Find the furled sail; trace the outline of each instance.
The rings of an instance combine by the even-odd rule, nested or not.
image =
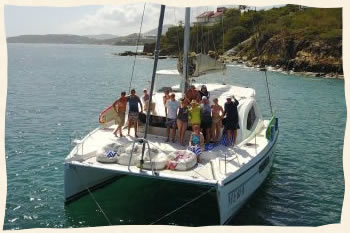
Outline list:
[[[205,74],[209,72],[218,72],[222,71],[226,69],[226,67],[224,63],[219,61],[215,58],[215,55],[209,54],[211,55],[201,54],[203,53],[195,54],[193,51],[188,57],[188,75],[192,77],[197,77],[201,75]],[[180,74],[184,73],[183,72],[183,69],[182,56],[179,56],[178,66],[177,67]]]

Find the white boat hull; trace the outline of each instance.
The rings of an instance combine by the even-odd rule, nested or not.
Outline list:
[[[65,166],[64,178],[65,180],[64,185],[64,189],[65,201],[68,202],[75,199],[80,196],[81,196],[90,190],[93,190],[104,185],[109,182],[113,180],[119,175],[112,171],[98,169],[91,167],[76,166],[70,163],[66,163]]]
[[[262,152],[260,157],[254,158],[257,160],[252,160],[252,166],[250,166],[239,174],[231,179],[227,179],[227,181],[224,181],[222,185],[218,187],[217,194],[220,216],[220,224],[222,225],[228,222],[239,210],[247,201],[252,194],[259,188],[264,181],[268,175],[272,166],[274,157],[274,152],[278,135],[278,130],[273,141],[270,142],[270,146],[265,148],[266,152]]]
[[[274,152],[278,135],[278,130],[273,139],[261,154],[251,161],[251,165],[244,170],[241,170],[239,174],[233,175],[224,180],[221,185],[216,185],[217,198],[220,220],[220,224],[222,225],[228,222],[235,215],[251,196],[262,184],[270,172],[274,158]],[[124,175],[114,171],[85,166],[77,166],[71,163],[67,163],[65,166],[65,198],[67,202],[87,192],[87,188],[93,189],[104,184],[117,176],[121,176]]]
[[[259,188],[269,173],[274,159],[274,151],[278,135],[278,120],[274,117],[269,120],[264,120],[256,104],[254,89],[234,86],[215,84],[206,84],[212,98],[217,97],[222,106],[225,102],[227,97],[234,93],[240,102],[238,108],[240,129],[237,133],[237,142],[235,147],[220,145],[201,154],[199,164],[186,171],[179,171],[168,169],[153,171],[133,166],[127,166],[120,163],[100,163],[97,158],[100,150],[110,145],[119,146],[125,146],[135,142],[135,138],[129,136],[120,138],[113,135],[116,125],[104,126],[93,131],[80,141],[67,157],[65,161],[65,200],[69,201],[90,189],[105,183],[116,176],[129,175],[187,183],[215,188],[217,195],[217,200],[220,219],[220,224],[225,224],[232,218],[247,201],[252,194]],[[150,126],[147,139],[152,147],[167,154],[185,148],[178,143],[164,143],[166,130],[159,126]],[[162,104],[162,93],[155,93],[154,100],[158,116],[165,117],[164,108]],[[191,131],[187,131],[185,135],[188,142]],[[143,133],[142,124],[139,133]]]

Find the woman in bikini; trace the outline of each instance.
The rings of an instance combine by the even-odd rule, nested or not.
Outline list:
[[[224,113],[222,106],[221,107],[218,103],[218,99],[216,98],[214,99],[213,100],[214,104],[211,106],[212,112],[212,125],[211,129],[212,141],[216,142],[218,141],[222,126],[222,121],[223,111]]]

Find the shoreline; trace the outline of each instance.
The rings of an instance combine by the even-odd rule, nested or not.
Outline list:
[[[275,66],[268,66],[268,65],[264,67],[269,71],[272,72],[277,72],[285,74],[292,74],[300,76],[313,77],[327,79],[331,79],[344,80],[344,74],[328,73],[314,72],[304,71],[300,71],[296,72],[292,70],[287,70],[280,67],[279,65]],[[241,60],[239,61],[236,60],[232,61],[229,57],[225,56],[221,56],[221,61],[224,61],[226,65],[233,66],[248,68],[250,68],[258,70],[262,68],[263,68],[263,66],[258,64],[254,64],[253,62],[248,60],[246,61]]]
[[[265,66],[266,70],[272,72],[278,72],[284,74],[292,74],[300,76],[313,77],[321,78],[326,79],[331,79],[344,80],[344,74],[328,73],[316,72],[304,71],[300,71],[296,72],[292,70],[288,70],[284,69],[278,65],[274,66]],[[231,56],[223,55],[224,56],[219,56],[219,61],[223,61],[226,65],[240,67],[256,69],[258,70],[262,68],[263,66],[259,64],[257,64],[253,61],[249,60],[237,59],[232,59],[232,57]],[[144,52],[137,52],[137,53],[130,51],[124,51],[126,52],[118,53],[112,53],[113,55],[120,56],[139,56],[145,58],[153,59],[154,58],[153,54]],[[159,59],[166,59],[177,58],[177,56],[173,55],[165,55],[163,56],[159,56]]]

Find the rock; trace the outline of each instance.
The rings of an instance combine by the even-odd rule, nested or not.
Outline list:
[[[213,58],[216,58],[217,57],[217,53],[214,51],[208,51],[208,55]]]
[[[337,73],[340,75],[343,74],[342,49],[342,40],[333,43],[316,39],[307,39],[300,35],[280,34],[273,35],[270,37],[258,38],[258,35],[254,35],[249,39],[239,44],[225,53],[225,54],[230,62],[245,63],[249,66],[265,65],[283,69],[284,70],[296,72],[306,72],[319,73],[320,77],[325,76],[322,74]],[[259,43],[257,49],[256,37],[258,39]]]
[[[254,66],[252,62],[251,61],[247,61],[246,64],[246,66],[251,67],[253,67]]]
[[[155,47],[155,43],[145,43],[143,48],[143,52],[148,53],[148,54],[151,53],[153,55]]]
[[[250,60],[253,62],[257,62],[258,61],[258,57],[254,57]]]
[[[138,55],[134,52],[130,51],[126,51],[118,54],[120,55],[118,56],[133,56]]]

